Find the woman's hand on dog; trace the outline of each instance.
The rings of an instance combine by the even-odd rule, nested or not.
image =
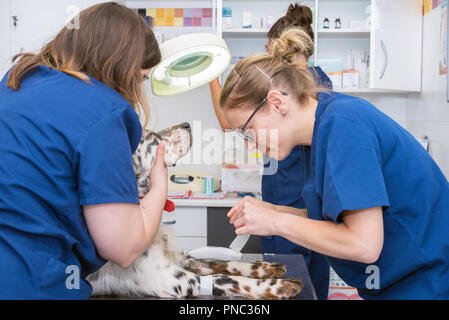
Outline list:
[[[154,190],[155,188],[160,189],[161,195],[165,200],[168,192],[168,173],[164,158],[165,158],[165,145],[162,143],[157,147],[155,160],[151,169],[149,177],[150,183],[150,190]]]

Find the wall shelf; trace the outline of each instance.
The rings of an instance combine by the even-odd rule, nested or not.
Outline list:
[[[368,29],[319,29],[318,32],[318,37],[335,38],[369,38],[370,36],[370,30]]]
[[[223,38],[244,38],[248,37],[255,38],[265,38],[268,32],[268,30],[264,29],[223,29],[222,34]]]
[[[371,88],[344,88],[340,89],[336,89],[333,91],[346,94],[363,94],[376,93],[389,94],[393,94],[410,93],[409,91],[399,90],[376,89]]]

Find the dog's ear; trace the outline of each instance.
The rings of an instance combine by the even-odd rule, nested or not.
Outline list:
[[[147,129],[144,129],[143,133],[142,134],[141,142],[147,140],[149,137],[153,132]]]

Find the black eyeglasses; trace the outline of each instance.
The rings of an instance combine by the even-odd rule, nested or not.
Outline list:
[[[254,131],[253,132],[252,130],[250,134],[244,132],[245,129],[256,113],[259,109],[261,109],[264,104],[267,101],[268,97],[267,95],[255,109],[248,119],[241,128],[237,130],[238,135],[247,141],[255,142],[255,138]],[[286,92],[279,92],[283,95],[286,96],[289,94]]]

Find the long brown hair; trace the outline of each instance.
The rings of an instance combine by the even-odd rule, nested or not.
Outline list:
[[[79,17],[79,28],[73,28],[66,26],[57,34],[55,38],[46,44],[38,54],[21,53],[12,57],[15,64],[9,73],[7,85],[13,90],[19,90],[22,79],[31,71],[41,65],[49,67],[65,73],[89,83],[88,75],[102,82],[117,91],[132,105],[136,112],[140,113],[139,104],[145,115],[145,127],[148,122],[149,114],[149,108],[142,89],[142,79],[141,70],[151,68],[161,61],[161,55],[157,42],[152,31],[138,14],[126,7],[114,2],[108,2],[92,6],[80,12]]]

